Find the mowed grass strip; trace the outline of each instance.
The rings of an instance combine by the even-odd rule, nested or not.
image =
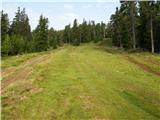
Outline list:
[[[20,82],[13,86],[5,93],[4,98],[2,95],[2,119],[6,120],[13,119],[38,120],[100,120],[156,120],[160,119],[160,91],[160,77],[152,73],[145,71],[129,61],[121,53],[109,52],[99,49],[93,44],[85,44],[77,47],[66,45],[61,49],[51,52],[50,57],[46,62],[38,63],[34,67],[32,75],[28,81],[29,82]],[[159,56],[155,58],[151,55],[153,61],[159,59]],[[139,58],[141,59],[136,58],[136,60],[143,61],[143,57]],[[3,106],[3,102],[6,102],[8,100],[9,102]],[[9,98],[13,98],[12,101],[16,101],[11,103]],[[140,56],[144,55],[142,52]],[[134,57],[134,54],[131,55]]]

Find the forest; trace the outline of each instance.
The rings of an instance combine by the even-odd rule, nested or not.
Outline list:
[[[72,25],[70,24],[65,26],[64,30],[55,30],[52,26],[49,30],[49,20],[43,14],[39,18],[39,22],[37,28],[31,31],[31,27],[29,23],[29,19],[24,7],[22,10],[19,6],[17,11],[13,20],[9,20],[8,14],[1,10],[1,34],[2,38],[1,43],[1,52],[2,56],[14,55],[26,53],[37,52],[44,51],[57,48],[57,47],[61,46],[65,43],[71,44],[77,46],[83,43],[87,43],[91,41],[96,43],[100,41],[107,41],[111,42],[113,46],[121,48],[125,50],[131,50],[148,51],[152,53],[160,53],[160,1],[138,1],[140,2],[132,1],[120,1],[120,8],[117,7],[114,14],[111,15],[109,23],[102,22],[97,24],[94,20],[87,21],[84,19],[82,23],[78,23],[77,19],[74,20]]]
[[[1,12],[1,101],[1,116],[2,120],[160,120],[160,1],[120,1],[120,3],[109,3],[108,0],[105,4],[96,2],[89,7],[90,3],[82,2],[72,3],[68,3],[67,9],[63,5],[67,3],[43,2],[26,2],[22,3],[18,2],[16,4],[4,2],[5,7]],[[66,13],[76,13],[83,16],[76,18],[72,16],[65,17]],[[54,21],[59,14],[65,19]],[[65,28],[57,30],[55,25],[59,26],[58,22],[60,22],[60,26]],[[17,9],[15,15],[11,13],[11,8]],[[108,17],[109,21],[105,20],[101,21],[103,15]],[[95,20],[89,20],[83,17],[89,16]],[[105,9],[107,13],[104,12],[102,16],[98,14]],[[98,23],[96,18],[101,18]],[[5,11],[10,10],[7,15]],[[72,23],[66,24],[68,20]],[[56,10],[58,14],[53,14]],[[109,12],[111,8],[112,13]],[[37,14],[34,13],[36,10]]]

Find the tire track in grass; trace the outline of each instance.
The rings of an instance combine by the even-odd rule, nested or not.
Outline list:
[[[46,60],[48,60],[46,59],[50,56],[48,55],[44,55],[36,57],[35,57],[28,60],[17,67],[14,68],[8,72],[8,70],[5,71],[5,69],[2,75],[2,79],[3,79],[1,83],[2,85],[2,94],[6,87],[13,83],[19,80],[24,80],[28,79],[31,74],[33,70],[33,66],[36,64],[40,63]],[[16,75],[13,75],[14,74]]]
[[[13,77],[14,76],[9,77],[2,81],[2,87],[1,85],[2,89],[3,90],[9,85],[17,81],[18,80],[25,80],[26,79],[30,76],[32,72],[32,68],[31,67],[27,67],[25,68],[18,73]]]
[[[81,94],[80,92],[79,98],[82,103],[83,107],[82,105],[83,110],[87,113],[87,117],[91,118],[88,120],[111,120],[108,115],[106,116],[103,115],[103,113],[101,114],[100,115],[99,111],[101,108],[97,105],[96,98],[97,100],[96,96],[93,95],[90,88],[88,88],[88,83],[86,84],[84,80],[87,79],[92,79],[92,77],[93,76],[95,76],[94,72],[96,71],[93,67],[88,64],[89,61],[87,59],[87,61],[83,59],[80,58],[83,57],[83,52],[81,52],[77,55],[76,53],[72,53],[71,55],[73,63],[75,66],[76,72],[77,70],[78,75],[80,75],[83,77],[79,77],[79,80],[77,82],[83,86],[83,90]],[[87,70],[89,69],[88,68],[93,70],[92,72]],[[85,76],[89,74],[93,75],[92,76]],[[90,54],[89,52],[88,56]],[[94,115],[92,114],[93,112],[94,114]],[[92,60],[91,62],[93,62]]]
[[[133,63],[139,67],[141,69],[142,69],[147,72],[151,73],[155,75],[160,76],[160,73],[151,69],[150,67],[144,64],[137,61],[133,58],[128,56],[125,56],[129,62]]]
[[[1,70],[2,74],[0,75],[4,78],[10,75],[16,71],[20,69],[24,69],[23,68],[36,63],[39,62],[43,61],[47,55],[42,55],[35,57],[31,58],[28,60],[20,64],[19,66],[15,67],[9,67]]]

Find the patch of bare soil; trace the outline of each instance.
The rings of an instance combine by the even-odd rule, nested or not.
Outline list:
[[[1,72],[1,76],[5,77],[9,75],[17,69],[14,67],[7,67],[9,68],[2,69]]]
[[[2,85],[2,90],[9,85],[14,82],[18,80],[25,80],[31,75],[32,71],[32,67],[33,65],[44,61],[48,59],[47,58],[50,56],[46,55],[42,55],[44,56],[40,56],[32,58],[23,63],[17,67],[13,67],[7,68],[3,70],[2,71],[2,78],[4,78],[4,80],[2,80],[1,87]],[[12,76],[11,74],[12,74],[15,73],[16,75]],[[16,73],[15,72],[18,71],[17,75]]]
[[[93,99],[93,98],[94,97],[90,96],[82,95],[84,96],[79,96],[79,97],[83,102],[85,111],[86,110],[90,110],[94,108]]]
[[[48,55],[43,55],[41,56],[35,57],[28,60],[19,65],[20,66],[14,67],[9,67],[1,70],[1,73],[3,74],[1,74],[3,78],[8,76],[13,73],[17,70],[21,69],[25,67],[33,65],[37,63],[39,63],[47,59],[48,57]]]
[[[143,69],[143,70],[156,75],[160,76],[160,73],[151,69],[150,67],[146,65],[135,60],[135,59],[128,56],[126,56],[127,60],[131,62],[132,63],[133,63],[139,67],[139,68]]]
[[[21,67],[25,67],[30,65],[34,65],[33,64],[41,62],[47,59],[48,57],[48,55],[43,55],[41,56],[32,58],[27,61],[23,63],[22,63]]]
[[[2,80],[1,84],[2,92],[3,90],[3,89],[12,83],[18,80],[25,80],[29,77],[32,72],[32,68],[28,67],[27,67],[23,69],[21,69],[21,71],[14,76],[10,76],[8,77],[4,80]]]
[[[28,96],[35,93],[43,92],[42,91],[44,90],[42,88],[38,88],[31,85],[27,85],[27,86],[23,88],[23,90],[20,89],[19,91],[10,91],[13,92],[8,95],[4,97],[3,95],[2,101],[2,105],[3,107],[11,105],[24,100],[30,97]]]

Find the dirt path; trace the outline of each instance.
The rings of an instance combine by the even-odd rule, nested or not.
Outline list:
[[[1,83],[2,87],[2,93],[4,89],[9,85],[13,83],[18,80],[26,80],[31,74],[33,70],[33,66],[36,64],[40,63],[48,59],[49,57],[49,55],[40,55],[42,56],[38,56],[30,59],[24,62],[17,67],[10,67],[3,70],[2,71],[2,79],[5,79],[3,80],[2,81]],[[13,75],[14,74],[16,75]]]
[[[3,78],[13,73],[19,69],[21,69],[27,66],[33,65],[46,59],[47,59],[48,55],[40,55],[42,56],[34,57],[24,62],[17,67],[9,67],[4,69],[3,68],[1,72],[3,73],[1,74]]]
[[[151,68],[146,65],[135,60],[135,59],[128,56],[125,56],[129,62],[130,61],[132,63],[133,63],[139,67],[139,68],[143,69],[143,70],[156,75],[160,76],[160,73],[151,69]]]
[[[2,90],[12,83],[18,80],[25,80],[30,76],[32,72],[32,68],[31,67],[27,67],[22,70],[19,70],[21,71],[14,76],[10,76],[6,78],[4,78],[6,79],[2,81],[2,86],[1,84]]]

